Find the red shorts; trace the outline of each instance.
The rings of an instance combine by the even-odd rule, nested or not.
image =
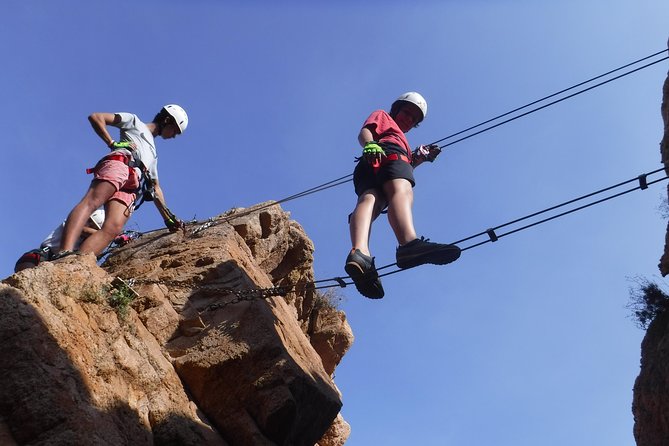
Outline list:
[[[116,189],[116,191],[109,200],[117,200],[129,207],[134,203],[137,194],[130,192],[126,192],[126,190],[134,190],[139,187],[139,181],[134,169],[129,169],[127,165],[120,161],[114,160],[102,160],[95,168],[94,179],[110,182]]]

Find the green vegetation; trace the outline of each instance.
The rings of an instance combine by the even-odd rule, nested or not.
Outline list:
[[[319,309],[326,308],[337,310],[339,308],[339,304],[344,298],[334,289],[330,288],[324,292],[316,291],[314,306],[315,309]]]
[[[80,298],[83,302],[92,303],[98,303],[102,301],[102,297],[105,290],[92,286],[88,286],[83,289],[81,293]]]
[[[109,288],[109,294],[107,300],[110,306],[115,309],[120,320],[126,320],[131,302],[137,297],[137,293],[123,280],[116,278],[111,284]]]
[[[638,278],[634,280],[637,282],[636,286],[630,288],[630,301],[627,308],[632,310],[633,314],[632,317],[639,328],[646,329],[655,318],[669,308],[669,296],[656,284],[644,278]]]

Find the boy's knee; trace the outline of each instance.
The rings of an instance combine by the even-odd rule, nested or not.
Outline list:
[[[111,238],[115,238],[121,234],[122,234],[123,230],[123,225],[113,224],[115,223],[111,223],[109,224],[105,224],[100,231],[102,231],[106,236]]]

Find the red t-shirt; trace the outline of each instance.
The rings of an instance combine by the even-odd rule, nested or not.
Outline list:
[[[406,153],[403,153],[410,158],[411,156],[411,149],[404,133],[400,129],[397,124],[388,113],[383,110],[376,110],[371,114],[363,124],[363,128],[367,128],[371,131],[374,141],[390,143],[405,149]]]

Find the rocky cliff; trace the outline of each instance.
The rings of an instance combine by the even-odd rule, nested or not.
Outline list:
[[[72,256],[9,276],[0,286],[0,445],[343,445],[351,429],[339,414],[343,400],[333,380],[334,370],[354,339],[344,314],[330,300],[307,286],[312,279],[313,245],[300,226],[277,206],[246,210],[233,210],[216,218],[213,224],[192,228],[187,233],[152,232],[115,251],[100,268],[92,255]],[[247,290],[268,289],[285,285],[286,296],[269,296]]]
[[[669,446],[669,313],[665,311],[652,321],[642,342],[641,355],[641,370],[634,386],[633,412],[635,421],[634,434],[638,446]],[[661,111],[664,122],[664,135],[660,145],[662,160],[669,175],[669,75],[664,84]],[[669,272],[669,225],[665,241],[664,253],[661,258],[659,268],[663,276],[667,276]]]

